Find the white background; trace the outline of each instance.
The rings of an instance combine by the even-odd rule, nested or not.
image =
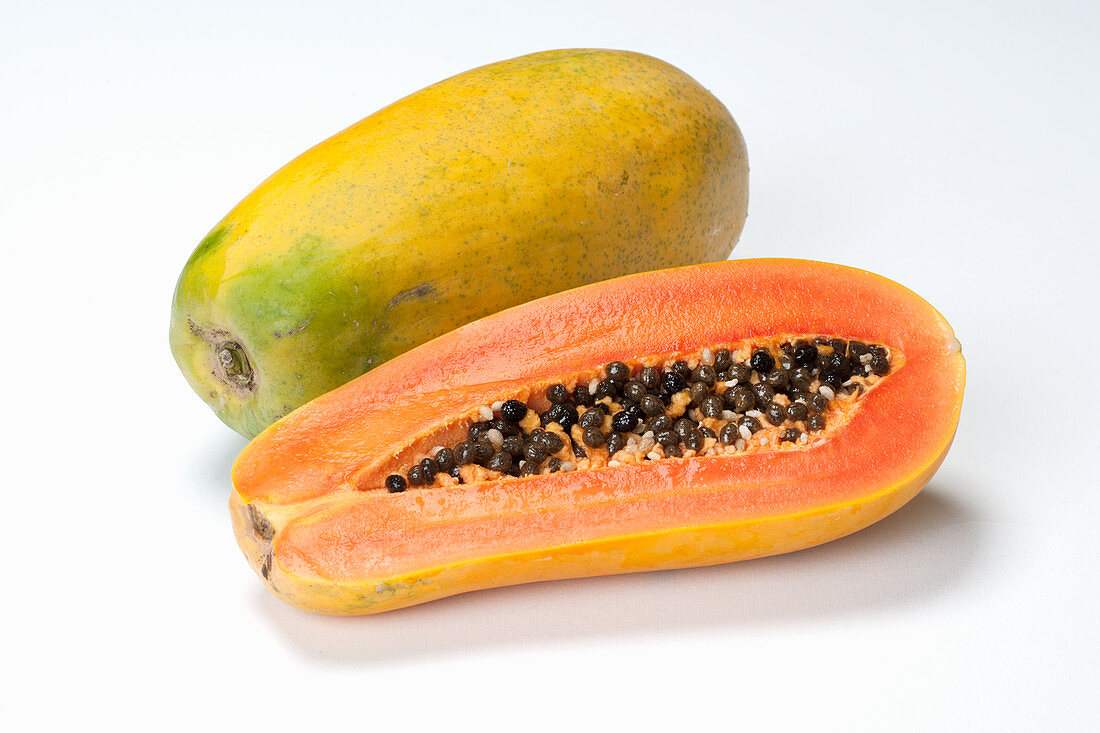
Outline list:
[[[10,731],[67,729],[410,730],[466,728],[521,730],[731,729],[896,730],[1097,730],[1098,604],[1098,299],[1100,208],[1100,11],[1094,2],[598,3],[535,4],[295,3],[233,4],[4,3],[0,19],[0,195],[3,348],[2,587],[0,727]],[[792,555],[708,569],[550,583],[476,593],[381,616],[352,619],[319,617],[290,608],[268,594],[235,547],[226,509],[229,465],[245,442],[217,421],[179,375],[167,347],[169,303],[176,276],[193,247],[224,213],[275,168],[316,142],[405,94],[470,67],[538,50],[582,46],[625,48],[657,55],[693,75],[729,106],[747,138],[752,168],[749,219],[735,257],[785,255],[836,261],[877,271],[915,289],[947,315],[964,345],[970,376],[955,448],[923,494],[898,513],[852,538]]]

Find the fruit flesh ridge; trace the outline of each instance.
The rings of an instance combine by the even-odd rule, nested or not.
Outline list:
[[[285,601],[305,610],[334,615],[371,614],[415,605],[469,591],[537,581],[714,565],[806,549],[858,531],[897,510],[915,496],[936,470],[946,453],[946,446],[935,461],[914,477],[861,499],[785,515],[693,527],[682,527],[616,537],[602,537],[559,546],[537,548],[424,567],[402,574],[388,573],[365,579],[336,580],[311,572],[300,573],[275,565],[267,580],[272,591]],[[265,561],[260,546],[254,542],[240,505],[231,503],[234,524],[242,549],[257,569]]]

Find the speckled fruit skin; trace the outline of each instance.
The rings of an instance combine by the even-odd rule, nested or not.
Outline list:
[[[232,429],[251,437],[294,408],[417,345],[478,317],[557,291],[629,273],[727,258],[746,218],[748,165],[743,137],[727,109],[692,78],[667,63],[637,53],[603,50],[559,50],[521,57],[471,70],[410,95],[312,148],[271,176],[229,213],[197,247],[180,276],[172,305],[171,344],[174,357],[193,388]],[[252,371],[249,379],[232,380],[218,356],[224,344],[238,344]]]
[[[965,383],[965,363],[958,340],[944,317],[915,293],[874,273],[819,262],[764,259],[730,261],[627,276],[539,299],[470,323],[415,349],[292,412],[251,442],[234,463],[230,509],[237,540],[249,562],[277,596],[300,608],[331,614],[368,614],[412,605],[468,591],[523,582],[717,564],[800,550],[850,534],[883,518],[913,498],[931,478],[948,452],[959,420]],[[391,495],[383,480],[435,446],[455,444],[482,404],[535,394],[595,366],[646,355],[692,352],[717,344],[794,334],[828,334],[886,345],[904,354],[904,362],[862,399],[852,419],[826,441],[799,449],[736,453],[439,487],[422,487]],[[491,351],[477,346],[489,339],[499,345]]]

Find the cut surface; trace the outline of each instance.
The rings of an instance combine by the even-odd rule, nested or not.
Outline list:
[[[247,446],[234,468],[233,518],[241,546],[276,593],[298,606],[334,613],[368,613],[473,589],[530,580],[723,562],[807,547],[857,530],[899,507],[922,487],[947,451],[959,415],[964,376],[962,353],[948,325],[926,302],[893,282],[850,268],[792,260],[751,260],[649,273],[581,288],[500,313],[430,342],[286,417]],[[487,444],[499,455],[511,436],[514,462],[491,471],[487,455],[440,469],[440,451]],[[757,389],[772,378],[789,383],[750,407],[728,395],[739,386]],[[647,381],[673,425],[651,425],[660,414],[641,414],[642,391],[624,385]],[[790,383],[799,346],[816,346],[814,365],[796,389]],[[527,453],[539,433],[557,435],[532,468]],[[647,366],[661,379],[680,373],[687,389],[656,387]],[[600,438],[585,442],[584,430],[599,419]],[[609,414],[580,420],[602,400]],[[430,482],[413,469],[435,461]],[[829,362],[831,353],[845,358],[844,371]],[[760,425],[755,431],[739,429],[747,417]]]

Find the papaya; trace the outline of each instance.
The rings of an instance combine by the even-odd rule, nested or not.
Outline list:
[[[252,566],[277,596],[300,608],[331,614],[364,614],[399,608],[468,591],[532,581],[716,564],[804,549],[858,531],[906,504],[928,482],[948,452],[960,414],[966,372],[960,344],[946,320],[922,298],[897,283],[865,271],[813,261],[762,259],[706,264],[631,275],[551,295],[472,322],[405,353],[287,415],[248,444],[233,465],[230,507],[237,542]]]
[[[738,239],[746,217],[748,167],[744,140],[728,109],[690,76],[663,61],[633,52],[579,49],[539,53],[481,67],[430,86],[375,113],[305,152],[272,175],[228,213],[198,245],[179,277],[172,304],[170,340],[175,360],[193,388],[228,426],[249,437],[298,406],[413,347],[477,318],[550,293],[630,273],[726,259]]]

